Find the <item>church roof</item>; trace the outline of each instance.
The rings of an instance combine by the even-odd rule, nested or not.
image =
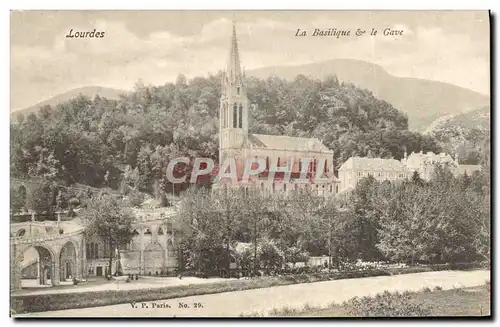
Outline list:
[[[250,134],[248,139],[252,147],[257,148],[280,150],[297,151],[306,151],[327,152],[331,152],[319,139],[315,138],[304,138],[300,137],[280,136],[274,135],[254,134]]]
[[[405,171],[406,168],[400,161],[393,159],[369,158],[361,157],[350,157],[338,170],[370,170],[377,171],[375,170],[388,171]]]

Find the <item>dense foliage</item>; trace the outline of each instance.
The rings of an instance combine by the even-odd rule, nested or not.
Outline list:
[[[181,254],[184,268],[209,272],[227,270],[230,255],[240,262],[243,269],[252,272],[262,269],[266,272],[280,270],[284,263],[306,262],[309,256],[331,255],[331,266],[340,269],[349,266],[349,262],[364,261],[415,264],[433,264],[481,262],[490,260],[490,206],[489,169],[470,176],[466,175],[454,177],[447,167],[437,166],[432,180],[424,181],[415,173],[412,178],[398,183],[378,182],[372,176],[362,180],[341,206],[334,202],[342,199],[327,198],[308,192],[300,192],[285,196],[279,193],[263,194],[257,190],[229,189],[211,193],[203,188],[194,188],[183,194],[178,223],[184,229]],[[238,250],[238,243],[246,243],[246,247]]]
[[[132,188],[154,194],[174,191],[164,178],[164,170],[169,159],[182,155],[211,157],[217,161],[218,151],[218,112],[221,76],[198,77],[188,81],[181,74],[175,83],[168,83],[162,86],[148,86],[138,83],[134,92],[117,101],[98,97],[91,99],[81,96],[53,107],[45,106],[36,114],[20,115],[11,125],[11,175],[18,178],[39,177],[57,181],[66,185],[76,183],[97,187],[109,187],[127,192]],[[402,158],[404,151],[440,151],[434,138],[409,131],[407,117],[387,103],[375,98],[371,92],[357,88],[353,85],[341,83],[333,76],[322,81],[299,76],[290,82],[274,77],[264,80],[253,78],[248,79],[248,96],[252,106],[250,110],[250,132],[278,135],[317,137],[323,140],[325,145],[334,150],[334,158],[337,168],[352,155]]]

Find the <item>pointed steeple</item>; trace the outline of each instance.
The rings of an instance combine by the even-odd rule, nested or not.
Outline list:
[[[226,74],[227,81],[231,84],[242,84],[242,74],[238,46],[237,38],[236,34],[235,21],[233,21],[231,43],[229,56]]]

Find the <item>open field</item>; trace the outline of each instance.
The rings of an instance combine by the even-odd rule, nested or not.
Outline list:
[[[425,287],[433,288],[437,286],[447,289],[480,286],[490,279],[490,270],[475,270],[473,271],[444,271],[399,275],[348,279],[263,288],[249,290],[171,298],[166,300],[172,294],[164,293],[165,300],[145,301],[140,301],[134,306],[130,303],[79,309],[72,309],[34,313],[18,316],[31,317],[171,317],[235,317],[256,312],[267,314],[273,310],[279,310],[285,307],[300,309],[307,304],[312,307],[325,307],[333,302],[339,304],[353,297],[373,295],[387,290],[391,292],[398,291],[417,291]],[[187,307],[179,306],[187,303]],[[209,285],[198,285],[201,287]]]

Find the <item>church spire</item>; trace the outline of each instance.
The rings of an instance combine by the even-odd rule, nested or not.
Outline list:
[[[236,32],[235,21],[233,21],[232,30],[232,34],[230,50],[229,57],[226,74],[226,78],[230,84],[242,84],[242,76],[240,60],[238,49],[238,45]]]

